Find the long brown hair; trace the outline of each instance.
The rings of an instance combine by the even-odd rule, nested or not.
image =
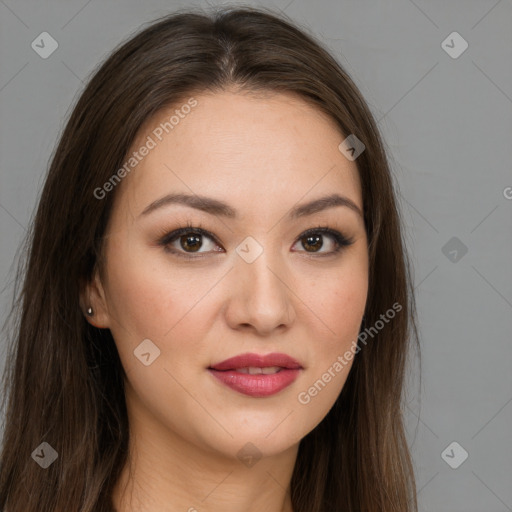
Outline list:
[[[395,190],[383,142],[368,106],[348,74],[314,38],[284,17],[265,9],[225,7],[209,15],[197,10],[179,11],[152,23],[119,47],[96,71],[76,103],[55,151],[33,223],[26,239],[26,260],[19,263],[8,337],[11,342],[4,377],[6,412],[0,471],[0,509],[9,512],[112,512],[112,490],[127,460],[129,430],[124,394],[124,373],[110,330],[92,327],[84,318],[79,299],[82,284],[101,263],[102,243],[116,190],[97,200],[94,193],[121,167],[142,123],[162,109],[202,91],[218,91],[234,86],[243,91],[295,93],[334,119],[343,135],[355,134],[367,148],[356,160],[361,181],[370,265],[368,298],[362,330],[371,329],[394,303],[402,310],[359,351],[338,400],[320,424],[301,440],[290,488],[294,512],[355,511],[388,512],[411,512],[417,510],[414,472],[404,430],[402,413],[404,380],[411,339],[419,348],[413,287]],[[54,463],[44,470],[33,460],[32,453],[45,441],[59,454]]]

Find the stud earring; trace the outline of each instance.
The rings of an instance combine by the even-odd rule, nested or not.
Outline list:
[[[88,316],[93,316],[94,314],[92,307],[88,307],[90,308],[87,308],[86,312]]]

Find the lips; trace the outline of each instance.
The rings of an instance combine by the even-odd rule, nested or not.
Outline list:
[[[275,353],[267,355],[247,354],[242,354],[213,365],[207,369],[218,381],[235,391],[253,397],[266,397],[277,393],[294,382],[303,368],[299,362],[285,354]]]
[[[287,369],[298,369],[302,368],[300,363],[288,355],[281,353],[273,353],[265,355],[247,353],[236,356],[215,364],[209,368],[220,371],[233,370],[237,370],[243,368],[264,368],[277,367]]]

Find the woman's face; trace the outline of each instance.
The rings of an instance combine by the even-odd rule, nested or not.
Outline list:
[[[105,241],[105,274],[89,288],[88,302],[96,311],[90,323],[111,330],[127,375],[126,398],[131,418],[151,427],[151,431],[178,437],[199,448],[232,458],[245,451],[249,441],[263,455],[277,454],[295,445],[326,416],[344,385],[353,360],[345,359],[345,366],[339,360],[355,345],[365,307],[368,284],[368,254],[363,212],[361,188],[356,163],[347,159],[338,148],[344,137],[328,117],[294,96],[277,94],[264,98],[229,92],[195,95],[196,105],[189,108],[178,105],[155,116],[144,125],[130,152],[137,151],[137,160],[115,191],[116,198]],[[242,360],[238,366],[267,367],[268,375],[251,375],[232,364],[227,371],[210,369],[222,361],[247,353],[259,355],[285,354],[297,362],[301,368],[276,370],[287,366],[286,360]],[[320,203],[312,208],[300,208],[333,193],[347,199],[336,204]],[[346,246],[336,240],[336,233],[353,242]],[[179,236],[165,236],[180,228],[188,228]],[[320,231],[327,226],[335,235]]]

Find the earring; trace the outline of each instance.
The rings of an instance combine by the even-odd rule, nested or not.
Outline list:
[[[89,316],[93,316],[94,314],[92,307],[89,307],[86,311],[87,315]]]

